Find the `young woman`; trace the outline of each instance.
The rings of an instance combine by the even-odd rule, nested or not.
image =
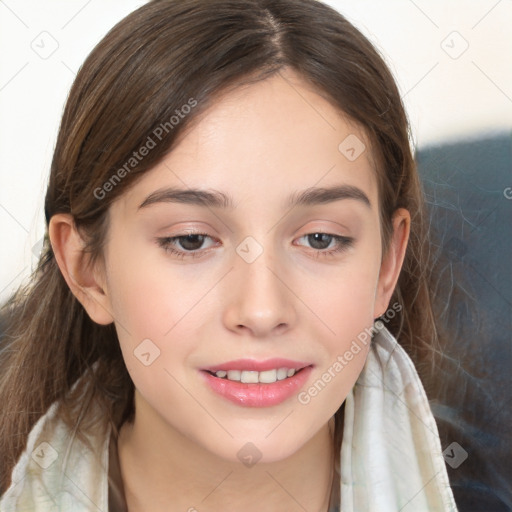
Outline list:
[[[370,42],[336,11],[315,0],[153,0],[122,20],[95,48],[79,72],[68,98],[55,150],[45,204],[48,234],[39,266],[30,285],[16,294],[5,308],[9,326],[1,358],[0,393],[1,511],[35,510],[224,511],[456,511],[444,464],[437,429],[415,366],[428,369],[439,338],[429,292],[429,256],[421,190],[410,146],[407,118],[393,77]]]

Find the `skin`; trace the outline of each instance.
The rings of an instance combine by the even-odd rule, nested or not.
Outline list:
[[[368,349],[361,350],[314,399],[304,406],[295,395],[278,406],[258,408],[240,406],[216,395],[204,382],[199,368],[235,359],[283,357],[312,363],[313,370],[303,390],[312,385],[349,347],[353,339],[387,310],[401,268],[409,234],[410,218],[406,210],[397,210],[393,219],[394,232],[388,253],[382,256],[377,183],[365,132],[346,118],[297,75],[288,69],[269,79],[231,92],[217,101],[168,156],[112,204],[104,266],[83,266],[80,238],[69,215],[59,214],[51,218],[50,239],[63,275],[93,320],[101,324],[115,323],[125,362],[136,388],[134,424],[123,424],[118,448],[129,511],[225,511],[228,502],[232,510],[326,511],[331,482],[332,419],[362,371]],[[170,187],[216,189],[232,197],[232,209],[162,201],[137,209],[152,192]],[[288,209],[285,202],[292,191],[345,184],[361,189],[372,205],[351,198]],[[180,258],[167,252],[155,240],[159,237],[186,235],[188,229],[208,234],[203,244],[195,242],[197,257]],[[328,237],[321,249],[306,235],[320,232],[354,238],[351,246],[329,256],[324,253],[338,244]],[[365,143],[367,149],[352,162],[337,147],[350,133]],[[235,250],[250,235],[264,250],[254,262],[248,264]],[[133,355],[143,339],[150,339],[161,353],[148,367]],[[250,441],[263,457],[251,468],[241,464],[236,453]],[[185,251],[177,240],[172,247]]]

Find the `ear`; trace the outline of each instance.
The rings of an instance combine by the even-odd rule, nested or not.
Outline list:
[[[374,314],[374,318],[377,318],[385,313],[388,307],[400,273],[405,255],[410,231],[410,215],[407,210],[400,208],[395,211],[392,222],[393,226],[393,231],[387,252],[382,259],[377,286]]]
[[[84,252],[85,243],[77,229],[73,217],[69,214],[56,214],[50,218],[49,229],[49,236],[55,257],[62,274],[72,292],[83,306],[92,320],[99,324],[106,325],[113,322],[112,310],[106,290],[106,285],[100,271],[98,262],[94,267],[90,264],[89,255]]]

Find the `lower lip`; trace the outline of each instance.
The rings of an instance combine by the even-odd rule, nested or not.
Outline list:
[[[204,376],[208,384],[214,392],[234,403],[241,406],[252,407],[268,407],[280,404],[298,392],[305,382],[311,373],[312,367],[308,365],[293,376],[274,383],[266,384],[247,384],[222,378],[216,377],[205,371],[201,372]]]

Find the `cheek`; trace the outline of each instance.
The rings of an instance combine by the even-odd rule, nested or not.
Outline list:
[[[193,334],[202,320],[198,316],[203,312],[206,301],[199,301],[210,285],[206,286],[202,280],[196,279],[187,272],[185,266],[174,266],[169,263],[163,250],[151,248],[147,245],[140,248],[129,247],[126,240],[112,240],[109,247],[108,270],[108,285],[110,301],[115,320],[116,328],[125,363],[137,387],[148,392],[162,379],[170,380],[164,370],[181,375],[184,363],[195,348],[193,341]],[[155,380],[155,374],[160,377]]]
[[[187,304],[186,293],[177,293],[176,289],[183,289],[184,284],[166,273],[166,266],[154,261],[154,255],[134,250],[127,254],[113,244],[111,253],[114,257],[110,259],[109,290],[117,334],[126,367],[136,388],[147,401],[157,407],[159,399],[165,399],[165,409],[178,407],[183,399],[183,391],[176,382],[184,382],[182,368],[188,354],[193,348],[184,332],[190,317],[184,314]],[[125,257],[115,257],[124,253]]]
[[[164,287],[161,279],[157,279],[150,267],[142,264],[138,264],[130,258],[121,258],[113,262],[110,283],[110,295],[113,312],[116,322],[126,330],[133,337],[159,337],[162,330],[170,327],[172,319],[163,314],[166,297],[162,295]]]
[[[338,404],[343,401],[357,379],[364,365],[371,341],[375,297],[380,265],[380,253],[370,236],[368,241],[360,244],[351,256],[338,266],[330,268],[328,275],[324,276],[315,288],[312,281],[302,288],[305,297],[322,322],[322,343],[325,354],[316,376],[317,384],[304,394],[304,403],[318,395],[317,406],[328,408],[334,404]],[[326,393],[322,392],[320,397],[319,391],[326,388]]]
[[[323,325],[316,330],[324,334],[318,338],[324,351],[321,363],[316,369],[311,384],[298,395],[298,402],[314,416],[326,421],[341,405],[356,382],[362,370],[370,347],[373,322],[373,309],[375,297],[375,289],[378,272],[373,264],[351,266],[332,274],[331,279],[322,283],[321,292],[309,293],[308,299],[317,311]]]
[[[194,295],[194,291],[191,285],[195,280],[187,281],[167,263],[163,249],[151,246],[148,241],[133,246],[129,245],[129,237],[119,237],[119,240],[112,240],[109,247],[108,274],[109,296],[115,320],[134,341],[146,338],[158,340],[171,330],[184,314]]]
[[[338,375],[344,374],[342,378],[350,388],[356,379],[364,363],[370,339],[368,332],[374,323],[373,310],[375,294],[374,275],[363,275],[355,272],[341,281],[334,280],[326,290],[327,297],[322,308],[322,318],[329,330],[324,337],[324,346],[328,355],[323,371],[329,371]],[[362,278],[367,277],[366,283]],[[341,363],[343,368],[337,363]]]
[[[301,288],[302,295],[307,303],[323,322],[326,335],[330,332],[332,336],[326,336],[332,352],[336,349],[341,349],[346,342],[356,336],[361,330],[372,325],[374,320],[373,315],[379,268],[378,254],[369,246],[359,248],[338,266],[333,266],[322,276],[317,275],[304,282]]]

